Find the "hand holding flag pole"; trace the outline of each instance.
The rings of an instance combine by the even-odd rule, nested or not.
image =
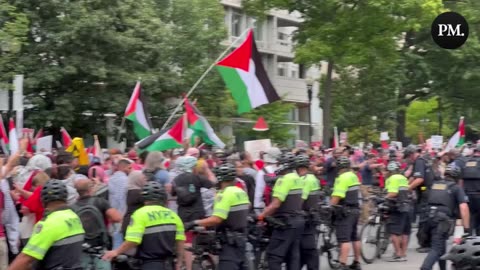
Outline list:
[[[225,50],[207,69],[200,77],[190,89],[185,96],[179,103],[172,113],[166,121],[161,129],[162,130],[166,128],[172,119],[179,110],[183,104],[185,99],[189,97],[192,93],[198,86],[203,80],[206,76],[216,65],[230,50],[230,49],[234,47],[238,41],[242,39],[251,29],[247,28],[244,32],[235,39]]]

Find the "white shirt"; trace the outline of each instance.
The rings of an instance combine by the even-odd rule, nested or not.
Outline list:
[[[257,176],[256,174],[255,180],[256,184],[255,189],[254,204],[254,208],[264,208],[265,206],[263,195],[264,195],[264,191],[266,184],[264,178],[265,174],[264,169],[268,173],[274,173],[278,166],[274,165],[266,165],[263,170],[258,171]]]

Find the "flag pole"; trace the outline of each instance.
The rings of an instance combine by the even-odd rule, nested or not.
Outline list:
[[[181,107],[183,104],[186,97],[187,99],[203,80],[206,76],[213,68],[230,50],[239,40],[243,38],[243,36],[251,30],[250,28],[247,28],[244,32],[233,41],[224,51],[207,69],[200,77],[181,100],[177,106],[169,117],[166,121],[161,129],[162,129],[166,128],[172,119]]]

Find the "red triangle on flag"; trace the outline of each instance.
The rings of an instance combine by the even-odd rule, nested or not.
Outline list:
[[[245,41],[236,49],[223,59],[216,64],[219,66],[223,66],[231,68],[238,68],[248,72],[249,70],[250,63],[252,51],[253,36],[253,32],[254,31],[250,30]]]
[[[258,131],[267,131],[269,128],[263,117],[260,116],[257,121],[253,128],[253,130]]]

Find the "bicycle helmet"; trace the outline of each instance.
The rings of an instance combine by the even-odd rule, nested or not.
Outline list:
[[[307,167],[307,169],[310,165],[310,161],[308,156],[304,155],[299,155],[295,157],[295,164],[297,168],[302,167]]]
[[[399,171],[400,167],[400,164],[398,162],[394,161],[390,162],[389,162],[387,166],[387,170],[390,172],[395,172]]]
[[[213,171],[218,181],[218,182],[227,181],[231,181],[235,179],[236,175],[236,169],[232,164],[226,163],[224,164],[223,164],[214,168]]]
[[[418,147],[415,145],[410,145],[406,147],[404,151],[404,158],[406,158],[410,156],[412,154],[416,153],[418,151]]]
[[[61,181],[59,180],[50,180],[46,182],[41,191],[41,200],[43,204],[47,204],[48,202],[57,201],[61,201],[66,202],[68,197],[68,193],[66,185]]]
[[[340,156],[342,157],[337,158],[336,164],[337,162],[337,168],[340,169],[347,169],[351,167],[351,163],[349,158],[344,156]]]
[[[294,154],[290,152],[288,152],[282,154],[279,159],[279,165],[285,168],[286,169],[293,169],[295,166],[296,159]]]
[[[445,176],[449,176],[455,179],[456,179],[460,176],[461,172],[459,167],[452,163],[453,164],[449,164],[445,169],[445,173],[444,171]]]
[[[449,252],[449,253],[445,254],[441,259],[446,260],[450,260],[454,265],[456,270],[469,270],[478,269],[478,266],[480,266],[480,237],[470,237],[465,239],[458,245],[453,246]]]
[[[143,188],[142,192],[142,196],[145,202],[146,201],[152,201],[164,203],[165,202],[167,198],[167,194],[163,186],[157,182],[153,181],[148,181]]]

